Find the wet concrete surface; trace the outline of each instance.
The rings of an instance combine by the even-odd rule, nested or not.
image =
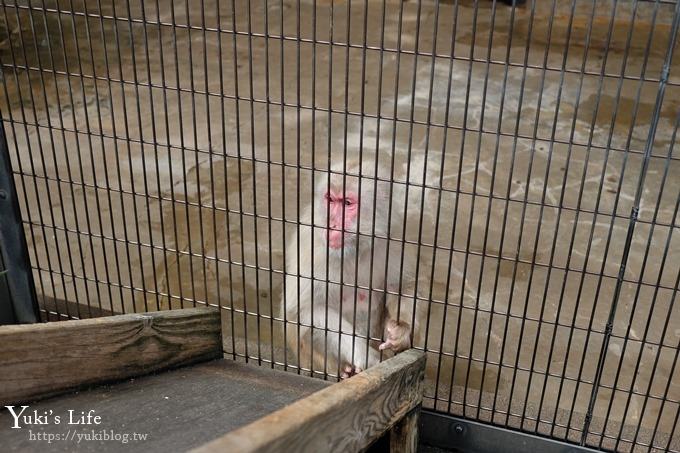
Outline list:
[[[116,1],[99,9],[98,1],[76,2],[59,15],[50,1],[45,11],[25,2],[2,9],[0,52],[3,68],[2,109],[39,293],[50,300],[51,317],[88,317],[107,310],[120,313],[206,304],[224,306],[225,350],[293,366],[296,359],[283,347],[283,323],[279,314],[285,242],[299,220],[298,203],[311,199],[311,168],[324,169],[361,154],[366,175],[389,179],[410,189],[405,243],[406,265],[403,291],[429,312],[414,346],[428,349],[427,407],[532,430],[556,435],[578,441],[588,405],[623,254],[670,35],[673,5],[601,1],[545,2],[514,9],[490,2],[441,2],[437,15],[433,2],[386,2],[375,1],[350,3],[337,1],[304,1],[234,2],[204,1],[206,16],[202,17],[199,3],[161,1],[160,6]],[[680,448],[673,425],[680,401],[680,382],[675,361],[680,335],[680,313],[674,300],[680,266],[677,202],[680,190],[680,150],[674,139],[680,105],[680,59],[674,58],[641,191],[639,218],[633,233],[594,411],[589,441],[609,447],[630,450],[630,442],[615,443],[619,433],[643,443]]]

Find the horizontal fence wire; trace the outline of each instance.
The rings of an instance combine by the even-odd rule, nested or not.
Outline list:
[[[680,144],[679,5],[672,0],[530,0],[521,5],[491,0],[162,0],[2,1],[0,25],[0,103],[43,322],[205,305],[219,307],[223,314],[224,350],[235,359],[333,380],[344,370],[331,359],[342,351],[328,339],[351,333],[352,345],[385,340],[384,333],[357,328],[358,299],[368,294],[368,306],[396,300],[396,312],[384,312],[411,327],[413,346],[428,353],[424,407],[462,417],[595,448],[619,451],[680,451],[680,326]],[[369,187],[389,186],[390,199],[358,214],[357,242],[371,245],[370,258],[343,251],[339,259],[352,272],[333,272],[329,250],[312,231],[329,221],[316,203],[319,179]],[[326,289],[311,319],[289,315],[290,298],[301,300],[302,282]],[[331,287],[339,292],[340,309],[354,313],[351,324],[330,322]],[[311,353],[321,364],[304,362],[304,335],[324,322],[322,342],[312,336]],[[374,252],[383,243],[389,244],[386,257]],[[383,276],[397,285],[375,285]]]

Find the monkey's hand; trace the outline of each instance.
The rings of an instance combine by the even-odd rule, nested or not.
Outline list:
[[[386,340],[379,347],[380,350],[390,349],[396,353],[397,353],[409,348],[411,343],[410,332],[410,324],[403,322],[398,322],[393,319],[388,319],[385,324],[385,336]]]
[[[341,376],[340,374],[341,379],[345,379],[357,374],[363,371],[363,369],[359,367],[350,365],[346,365],[343,369]]]

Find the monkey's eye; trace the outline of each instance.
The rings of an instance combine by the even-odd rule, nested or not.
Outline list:
[[[347,199],[345,199],[344,202],[345,205],[348,206],[352,205],[353,204],[351,200]]]

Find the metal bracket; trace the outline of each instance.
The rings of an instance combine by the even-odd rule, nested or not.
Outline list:
[[[540,452],[547,453],[576,453],[597,452],[595,450],[557,440],[463,419],[426,410],[421,412],[420,433],[420,439],[421,443],[435,447],[464,452],[487,453],[495,453],[502,451],[517,453],[525,452],[530,453]]]

